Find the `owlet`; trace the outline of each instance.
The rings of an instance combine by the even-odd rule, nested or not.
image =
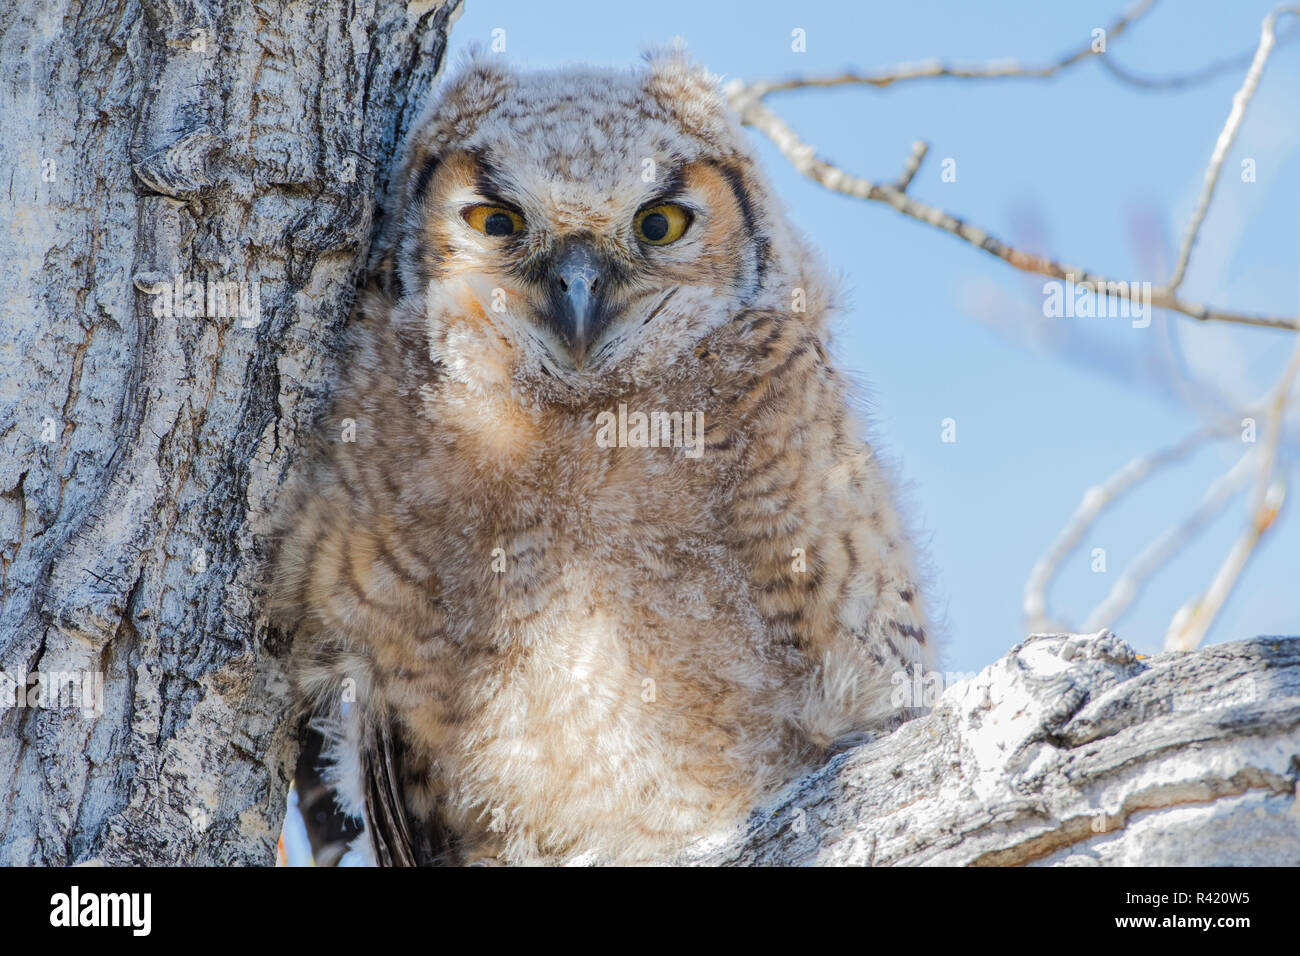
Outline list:
[[[648,861],[743,821],[754,805],[821,762],[838,741],[890,728],[908,713],[899,691],[933,663],[911,551],[886,476],[851,413],[848,382],[829,357],[827,324],[834,292],[817,258],[774,199],[746,137],[710,75],[676,52],[632,70],[515,71],[493,57],[471,57],[414,126],[392,188],[376,278],[360,300],[320,441],[308,451],[283,510],[271,589],[274,616],[295,638],[295,689],[329,732],[329,781],[346,811],[365,823],[364,847],[374,863]]]

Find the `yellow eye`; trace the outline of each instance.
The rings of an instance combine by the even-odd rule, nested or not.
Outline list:
[[[638,239],[652,245],[664,245],[677,241],[684,233],[692,221],[692,215],[687,209],[675,204],[667,203],[645,208],[639,212],[634,221],[634,231]]]
[[[523,219],[517,212],[498,206],[483,204],[470,207],[462,213],[463,218],[474,229],[486,235],[496,237],[512,235],[523,230],[524,224]]]

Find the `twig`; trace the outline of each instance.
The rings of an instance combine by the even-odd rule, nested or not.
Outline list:
[[[732,82],[727,91],[733,106],[743,122],[768,136],[796,170],[826,188],[856,198],[885,203],[904,215],[945,231],[1022,271],[1091,287],[1108,296],[1178,312],[1196,319],[1300,331],[1300,318],[1270,316],[1230,311],[1180,299],[1166,289],[1151,289],[1150,302],[1142,302],[1143,284],[1115,282],[1088,270],[1022,251],[940,209],[911,198],[897,188],[852,175],[817,156],[813,147],[802,141],[789,125],[757,97],[750,87]]]
[[[1277,452],[1281,437],[1289,395],[1300,367],[1300,342],[1297,342],[1287,366],[1276,387],[1269,412],[1269,430],[1262,453],[1250,518],[1204,595],[1185,604],[1175,615],[1166,634],[1164,644],[1165,650],[1191,650],[1199,645],[1222,609],[1262,537],[1274,523],[1285,499],[1286,479],[1277,466]]]
[[[1175,91],[1184,90],[1211,80],[1224,73],[1250,66],[1257,50],[1251,49],[1241,54],[1219,60],[1183,74],[1158,77],[1147,77],[1136,74],[1121,66],[1110,56],[1100,57],[1098,62],[1117,79],[1140,89],[1154,91]],[[1276,46],[1282,47],[1300,35],[1300,30],[1294,29],[1279,35]]]
[[[1208,591],[1201,597],[1185,604],[1174,616],[1164,641],[1164,651],[1192,650],[1199,645],[1228,598],[1264,532],[1280,509],[1285,496],[1285,481],[1281,479],[1268,486],[1266,501],[1270,517],[1264,525],[1253,519],[1234,544],[1215,577]]]
[[[1230,113],[1214,147],[1204,178],[1203,187],[1196,207],[1183,239],[1174,271],[1165,289],[1172,295],[1184,280],[1191,254],[1200,228],[1209,208],[1223,165],[1239,130],[1247,108],[1256,91],[1265,65],[1276,42],[1275,27],[1277,18],[1284,13],[1300,14],[1300,7],[1284,6],[1275,9],[1263,19],[1259,44],[1243,84],[1234,96]]]
[[[1104,627],[1113,628],[1140,594],[1150,577],[1184,549],[1209,521],[1223,509],[1249,482],[1255,450],[1251,449],[1241,456],[1227,472],[1217,477],[1209,486],[1193,511],[1175,526],[1165,531],[1143,550],[1123,573],[1100,604],[1090,613],[1083,627],[1083,632],[1092,632]]]
[[[1087,489],[1073,514],[1031,571],[1026,584],[1023,611],[1030,631],[1049,630],[1059,625],[1047,618],[1047,592],[1062,563],[1073,551],[1104,510],[1140,482],[1158,470],[1184,457],[1208,440],[1225,434],[1237,426],[1225,422],[1196,431],[1174,445],[1156,452],[1134,458],[1102,483]]]
[[[904,165],[902,172],[893,185],[894,189],[901,193],[905,193],[911,182],[918,171],[929,149],[929,144],[922,140],[918,140],[913,143],[912,151]]]
[[[952,65],[940,60],[902,64],[869,74],[850,71],[828,76],[796,77],[750,84],[747,90],[761,99],[771,93],[808,88],[826,88],[845,85],[867,85],[882,89],[895,83],[923,79],[951,78],[956,79],[1004,79],[1015,78],[1038,79],[1048,78],[1078,63],[1101,54],[1091,43],[1050,63],[1038,66],[1024,66],[1014,59],[1006,59],[975,65]],[[1156,0],[1139,0],[1107,29],[1107,42],[1120,36],[1126,28],[1149,11]]]
[[[1278,15],[1300,9],[1280,6],[1263,23],[1260,47],[1212,158],[1201,202],[1187,235],[1174,277],[1166,287],[1151,288],[1152,283],[1116,282],[1089,271],[1017,249],[988,233],[940,209],[908,197],[905,192],[928,148],[916,143],[902,175],[893,186],[854,176],[816,154],[762,99],[773,92],[859,83],[881,87],[903,80],[940,77],[977,78],[1043,78],[1097,54],[1090,45],[1043,67],[1023,67],[1015,61],[1000,61],[976,67],[954,67],[939,61],[896,67],[878,74],[845,73],[826,77],[800,77],[747,84],[735,79],[726,86],[727,96],[742,122],[767,135],[798,171],[826,188],[855,198],[886,203],[904,215],[947,232],[1022,271],[1090,287],[1099,295],[1173,311],[1195,319],[1300,331],[1300,318],[1261,315],[1220,309],[1178,298],[1177,291],[1224,159],[1275,39],[1273,25]],[[1142,0],[1109,28],[1112,39],[1150,9],[1154,0]]]

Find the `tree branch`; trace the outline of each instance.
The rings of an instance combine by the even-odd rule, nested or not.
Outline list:
[[[1253,449],[1239,457],[1232,467],[1213,480],[1194,509],[1178,523],[1161,534],[1145,548],[1119,578],[1105,598],[1089,615],[1083,626],[1084,632],[1093,632],[1102,628],[1113,628],[1136,599],[1147,582],[1156,572],[1184,550],[1191,541],[1249,482],[1255,453]]]
[[[1225,160],[1235,140],[1248,106],[1256,91],[1265,65],[1275,44],[1275,26],[1277,18],[1284,13],[1300,14],[1300,7],[1279,7],[1266,16],[1262,24],[1259,44],[1243,84],[1234,96],[1231,110],[1212,152],[1210,161],[1205,173],[1202,191],[1181,245],[1174,272],[1166,286],[1166,291],[1173,295],[1184,279],[1190,258],[1199,230],[1208,211]]]
[[[1264,638],[1191,652],[1139,659],[1128,646],[1105,631],[1093,636],[1035,636],[974,677],[951,686],[929,715],[907,723],[890,736],[844,754],[796,783],[751,816],[743,830],[694,847],[672,862],[704,865],[1300,865],[1300,807],[1297,803],[1295,754],[1300,750],[1300,638]]]
[[[1229,597],[1248,561],[1263,536],[1273,525],[1283,504],[1286,488],[1285,475],[1278,466],[1278,452],[1290,393],[1300,368],[1300,341],[1297,342],[1289,361],[1274,390],[1268,414],[1268,434],[1261,453],[1257,481],[1249,520],[1205,594],[1180,608],[1170,625],[1164,644],[1166,650],[1190,650],[1201,642]]]
[[[1176,283],[1150,290],[1150,302],[1142,301],[1151,283],[1117,282],[1092,271],[1020,250],[945,211],[907,196],[905,192],[926,150],[916,145],[900,179],[892,186],[855,176],[822,157],[762,100],[772,92],[860,83],[880,87],[904,80],[940,77],[981,78],[1044,78],[1092,56],[1095,51],[1089,46],[1046,66],[1030,68],[1008,60],[977,67],[954,67],[938,62],[896,67],[879,74],[846,73],[827,77],[808,77],[748,83],[732,80],[724,89],[741,122],[766,135],[797,171],[830,190],[859,199],[885,203],[904,215],[949,233],[1021,271],[1088,287],[1100,295],[1173,311],[1195,319],[1295,331],[1300,331],[1300,317],[1255,314],[1219,308],[1183,299],[1176,295],[1182,272],[1175,270]],[[1242,92],[1250,90],[1235,109],[1224,132],[1229,146],[1274,39],[1272,24],[1278,14],[1293,8],[1280,8],[1266,19],[1260,50]],[[1151,7],[1151,2],[1142,2],[1111,26],[1112,38]],[[1211,195],[1219,174],[1213,159],[1222,164],[1221,150],[1216,148],[1206,180]],[[1205,211],[1199,207],[1185,242],[1188,253]],[[1208,209],[1209,193],[1202,200]]]
[[[771,93],[810,88],[826,88],[845,85],[865,85],[883,89],[895,83],[924,79],[950,78],[957,79],[1007,79],[1016,78],[1039,79],[1048,78],[1076,64],[1104,53],[1105,45],[1100,50],[1092,42],[1051,62],[1036,66],[1025,66],[1013,59],[1004,59],[976,65],[953,65],[940,60],[901,64],[869,75],[852,71],[826,76],[792,77],[781,80],[757,82],[747,85],[747,91],[761,99]],[[1150,11],[1156,0],[1140,0],[1106,29],[1107,41],[1117,38],[1133,23]]]
[[[1075,550],[1087,531],[1107,508],[1151,474],[1185,457],[1208,440],[1225,435],[1233,426],[1226,421],[1217,425],[1200,429],[1170,447],[1132,459],[1102,483],[1087,489],[1074,513],[1030,572],[1026,585],[1023,610],[1028,628],[1032,631],[1047,630],[1061,625],[1047,617],[1047,592],[1062,563]]]

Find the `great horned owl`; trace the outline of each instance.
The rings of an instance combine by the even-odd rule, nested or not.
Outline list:
[[[363,821],[376,864],[652,859],[742,820],[756,803],[823,759],[836,740],[891,726],[903,713],[897,690],[933,661],[909,545],[873,449],[859,438],[844,378],[827,355],[831,283],[770,192],[745,135],[708,74],[674,51],[633,70],[514,71],[493,58],[472,56],[414,127],[392,190],[379,279],[361,300],[323,439],[308,456],[284,513],[271,596],[276,617],[294,634],[298,694],[331,727],[332,782],[345,809]]]

